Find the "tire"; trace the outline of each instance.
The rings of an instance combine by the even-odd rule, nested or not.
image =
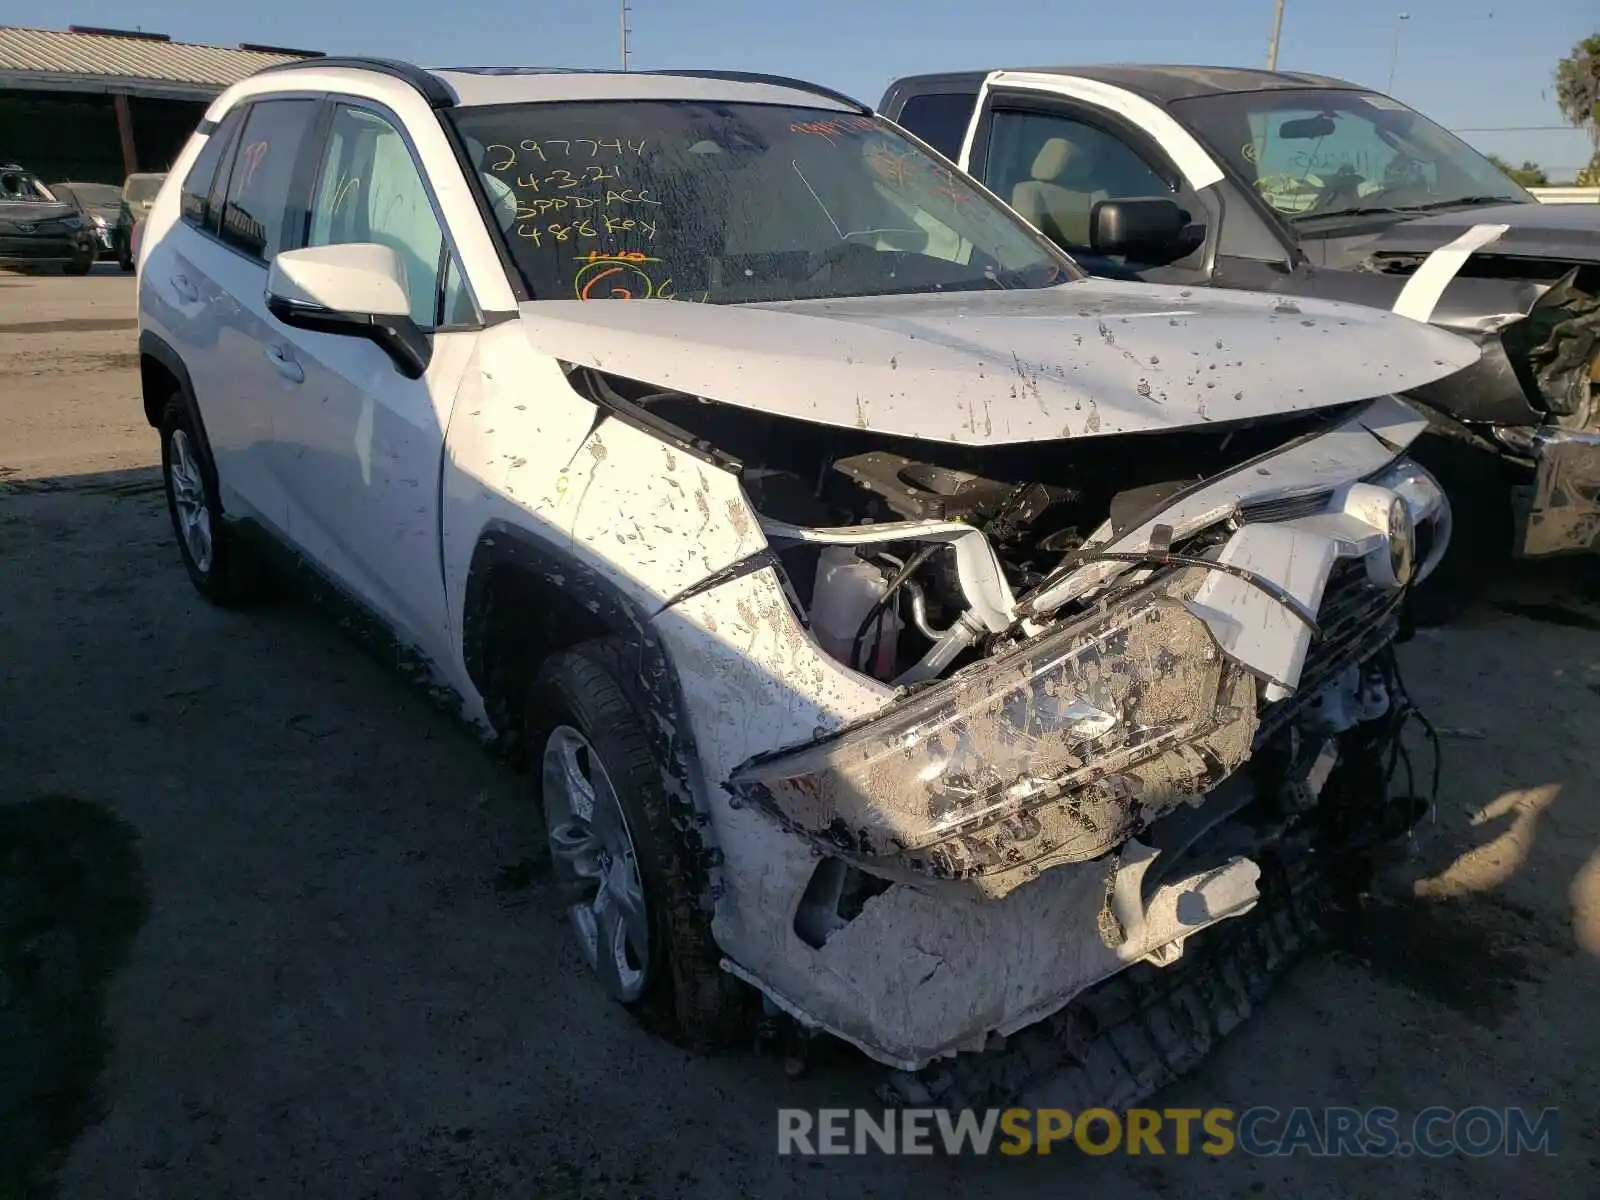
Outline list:
[[[136,267],[132,256],[130,243],[119,239],[116,248],[116,261],[123,272],[132,272]]]
[[[94,265],[95,259],[91,257],[85,260],[68,263],[64,268],[65,274],[72,276],[84,276],[90,273]]]
[[[207,601],[222,607],[242,608],[257,598],[260,591],[260,577],[248,553],[225,524],[218,496],[215,472],[197,432],[189,407],[177,394],[169,400],[161,420],[163,482],[171,521],[182,561],[194,586]]]
[[[1410,600],[1412,618],[1418,627],[1433,627],[1450,623],[1484,595],[1492,581],[1510,565],[1515,529],[1510,490],[1503,461],[1497,451],[1436,425],[1421,435],[1407,453],[1433,475],[1448,497],[1452,512],[1452,537],[1446,552],[1429,577],[1413,589]]]
[[[690,866],[695,856],[675,830],[659,766],[643,721],[624,683],[635,675],[624,663],[619,643],[606,640],[586,643],[548,659],[536,673],[524,707],[531,787],[545,817],[557,885],[562,892],[580,949],[603,986],[651,1030],[701,1051],[722,1048],[752,1031],[747,1012],[750,991],[724,971]],[[582,925],[581,910],[600,912],[599,898],[589,899],[591,880],[575,870],[580,838],[571,832],[580,822],[563,823],[558,819],[575,808],[561,783],[546,783],[554,760],[566,761],[573,733],[580,737],[597,797],[608,783],[623,818],[624,833],[641,888],[647,946],[642,954],[626,931],[628,961],[641,969],[642,979],[606,979],[596,960],[606,947],[593,945]],[[608,885],[626,857],[618,853],[604,869]],[[590,830],[590,845],[606,840]]]

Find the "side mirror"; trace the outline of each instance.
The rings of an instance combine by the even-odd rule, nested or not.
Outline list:
[[[301,248],[276,255],[268,272],[266,305],[270,313],[283,324],[313,332],[366,338],[383,349],[407,378],[421,378],[431,359],[431,343],[411,317],[403,262],[393,249],[370,242]]]
[[[1090,223],[1091,249],[1101,255],[1118,255],[1169,261],[1184,252],[1184,234],[1189,225],[1189,215],[1173,201],[1162,197],[1102,200],[1093,206]]]

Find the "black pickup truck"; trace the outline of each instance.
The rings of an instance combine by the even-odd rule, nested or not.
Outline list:
[[[1439,583],[1481,578],[1488,553],[1508,547],[1525,556],[1600,549],[1600,204],[1543,205],[1460,139],[1404,104],[1352,83],[1322,76],[1194,66],[1097,66],[987,70],[900,78],[889,87],[879,110],[978,178],[1094,273],[1157,282],[1238,288],[1385,307],[1473,338],[1484,350],[1479,364],[1409,397],[1428,407],[1436,433],[1420,453],[1452,494],[1462,534]]]

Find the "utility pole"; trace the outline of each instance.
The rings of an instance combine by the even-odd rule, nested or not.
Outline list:
[[[1401,33],[1405,22],[1409,20],[1409,14],[1401,12],[1397,15],[1391,47],[1391,54],[1386,92],[1392,93],[1394,84]]]
[[[1268,52],[1267,69],[1274,72],[1277,68],[1278,52],[1285,5],[1284,0],[1275,0],[1273,27]]]
[[[621,0],[620,7],[621,64],[623,72],[629,71],[629,44],[628,40],[630,31],[627,21],[630,7],[626,0]]]

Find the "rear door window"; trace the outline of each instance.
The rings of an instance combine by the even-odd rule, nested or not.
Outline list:
[[[234,108],[226,114],[207,139],[184,181],[180,203],[182,219],[199,226],[215,229],[216,221],[210,219],[210,200],[219,176],[226,182],[228,155],[242,119],[243,108]],[[115,196],[115,201],[121,200],[119,191]]]
[[[321,103],[315,98],[260,101],[252,106],[242,128],[221,212],[220,235],[224,241],[246,254],[268,264],[285,243],[289,194],[301,150]]]

